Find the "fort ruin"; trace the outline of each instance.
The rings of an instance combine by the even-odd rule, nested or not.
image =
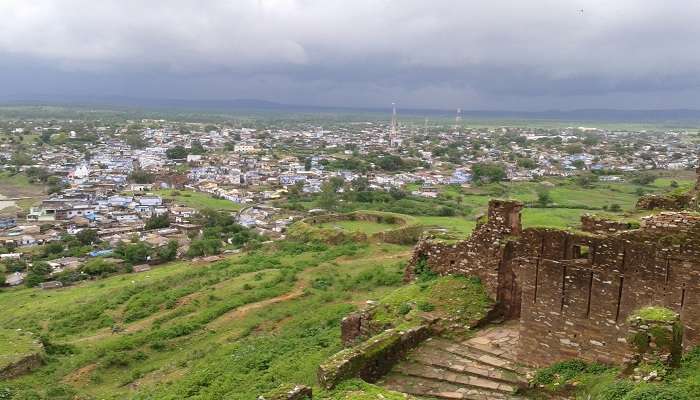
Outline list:
[[[489,203],[488,220],[478,226],[469,239],[454,243],[425,239],[417,245],[406,272],[406,280],[413,279],[417,265],[440,274],[457,274],[478,276],[497,304],[494,314],[506,319],[519,320],[520,337],[517,361],[537,367],[573,358],[599,362],[620,364],[634,358],[629,341],[630,325],[629,319],[635,311],[648,306],[663,306],[678,313],[683,330],[683,344],[685,348],[700,344],[700,215],[688,212],[664,212],[644,218],[639,226],[584,216],[581,231],[542,228],[522,228],[520,213],[523,205],[517,201],[493,200]]]

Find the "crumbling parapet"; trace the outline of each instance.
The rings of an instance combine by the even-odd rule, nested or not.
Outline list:
[[[656,194],[648,194],[640,197],[636,204],[636,209],[647,210],[659,210],[678,211],[691,208],[693,201],[692,202],[693,197],[691,193],[681,193],[679,194],[662,195]]]
[[[659,363],[673,367],[678,366],[681,360],[683,344],[683,327],[678,314],[669,309],[661,307],[646,307],[632,314],[628,319],[628,335],[627,340],[630,351],[626,364],[630,366],[635,366],[641,363],[652,364]]]
[[[384,375],[411,349],[415,347],[430,336],[430,328],[426,326],[420,326],[404,330],[390,329],[385,331],[354,347],[343,350],[330,357],[327,361],[320,365],[318,371],[318,380],[320,385],[327,389],[332,389],[339,383],[345,380],[358,377],[370,383],[375,382]]]
[[[341,322],[341,341],[344,347],[350,347],[364,340],[383,331],[389,327],[377,322],[374,318],[376,307],[376,302],[369,301],[365,308],[349,314]]]
[[[265,394],[258,396],[257,400],[312,400],[312,390],[309,386],[294,384],[284,385]]]
[[[585,214],[581,216],[581,230],[585,232],[596,233],[613,233],[638,228],[638,224],[634,224],[630,222],[618,221],[590,214]]]
[[[524,205],[521,202],[512,200],[502,200],[494,199],[489,202],[488,215],[488,220],[485,226],[494,229],[496,229],[505,234],[518,235],[522,232],[521,211]]]
[[[439,275],[453,274],[457,275],[474,276],[480,278],[490,296],[494,299],[498,299],[499,277],[508,263],[503,260],[506,255],[506,246],[508,241],[522,233],[522,227],[520,213],[523,207],[522,202],[509,200],[491,200],[489,203],[488,220],[476,228],[468,239],[457,243],[448,243],[426,239],[422,240],[416,245],[412,256],[405,271],[405,280],[409,281],[415,278],[417,268],[427,268],[432,272]]]
[[[695,231],[700,231],[700,214],[687,212],[663,212],[656,215],[648,216],[642,218],[642,226],[645,230],[652,231],[664,231],[672,233],[689,233]]]

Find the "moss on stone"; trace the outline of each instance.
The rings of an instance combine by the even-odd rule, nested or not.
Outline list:
[[[674,311],[664,307],[657,307],[651,306],[649,307],[645,307],[638,310],[631,314],[630,319],[634,319],[639,318],[645,321],[664,322],[672,322],[676,320],[679,316]]]

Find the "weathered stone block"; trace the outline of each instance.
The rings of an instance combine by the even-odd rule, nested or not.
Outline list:
[[[263,395],[258,396],[257,400],[312,400],[312,390],[309,386],[292,384],[290,385],[284,385]]]
[[[369,382],[374,382],[389,371],[392,366],[409,350],[413,348],[430,336],[430,329],[426,326],[420,326],[403,331],[395,329],[390,329],[383,332],[354,347],[343,350],[330,358],[319,366],[318,375],[319,384],[325,388],[331,389],[344,380],[357,377]]]

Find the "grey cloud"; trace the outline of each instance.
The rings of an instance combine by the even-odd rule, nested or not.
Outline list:
[[[535,107],[600,105],[623,108],[640,102],[639,96],[650,98],[648,104],[658,104],[660,95],[669,107],[682,106],[694,98],[686,93],[698,90],[700,27],[700,3],[683,0],[532,0],[451,1],[387,0],[148,0],[6,0],[0,3],[0,61],[6,61],[0,81],[19,93],[51,91],[116,93],[155,97],[163,96],[203,98],[258,97],[297,103],[312,102],[359,106],[383,104],[392,99],[415,106],[512,107]],[[32,65],[35,79],[28,78],[27,65]]]

